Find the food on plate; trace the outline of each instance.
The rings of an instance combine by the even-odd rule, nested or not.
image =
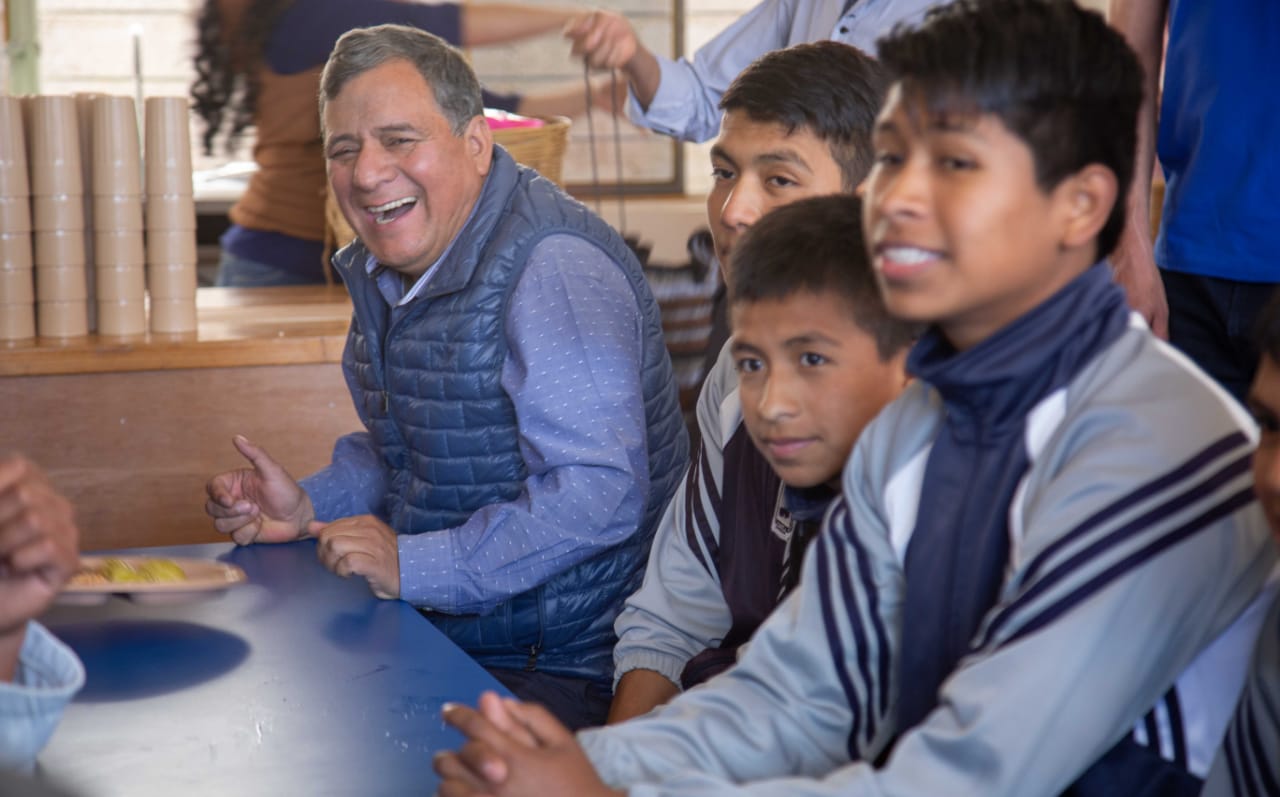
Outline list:
[[[183,570],[171,560],[160,558],[148,559],[138,562],[133,562],[117,558],[107,558],[96,566],[82,567],[80,571],[71,578],[70,584],[76,586],[92,586],[106,584],[177,582],[185,581],[187,577]]]

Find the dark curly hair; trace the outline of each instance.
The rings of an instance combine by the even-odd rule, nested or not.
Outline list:
[[[231,119],[226,133],[225,146],[227,152],[234,151],[243,132],[252,125],[259,89],[258,70],[270,36],[279,18],[294,0],[252,0],[234,28],[224,19],[217,0],[205,0],[197,13],[197,46],[194,61],[196,76],[190,91],[194,108],[206,125],[202,137],[205,154],[212,154],[214,140]]]

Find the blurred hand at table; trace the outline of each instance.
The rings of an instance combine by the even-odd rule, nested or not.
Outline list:
[[[316,521],[310,522],[309,533],[319,539],[317,551],[320,560],[327,569],[342,577],[359,576],[365,578],[374,594],[381,599],[397,599],[400,595],[400,579],[397,535],[393,529],[373,515],[362,515],[344,518],[327,524]]]
[[[305,537],[315,514],[310,498],[294,478],[265,451],[240,434],[233,439],[235,447],[253,466],[230,471],[212,477],[206,485],[207,494],[206,511],[213,519],[216,530],[230,535],[237,544],[289,542]]]
[[[609,788],[602,782],[571,731],[541,706],[499,697],[491,692],[481,696],[479,712],[460,705],[447,705],[443,713],[445,721],[463,733],[469,740],[459,751],[439,753],[434,760],[434,768],[442,781],[438,791],[439,797],[478,797],[485,794],[494,797],[541,797],[546,794],[571,794],[577,797],[603,797],[624,794]]]
[[[11,454],[0,457],[0,638],[12,636],[20,639],[24,635],[27,621],[43,613],[65,583],[78,569],[78,548],[79,536],[71,504],[54,489],[41,469],[22,456]]]

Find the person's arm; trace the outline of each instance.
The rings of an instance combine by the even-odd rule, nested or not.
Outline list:
[[[1254,654],[1249,677],[1224,740],[1205,783],[1202,797],[1247,797],[1251,795],[1280,794],[1280,597],[1279,595],[1262,627]]]
[[[518,497],[481,508],[460,526],[432,533],[400,536],[401,598],[414,605],[450,613],[481,612],[635,535],[649,494],[647,435],[641,379],[642,325],[635,295],[621,270],[597,247],[572,235],[551,235],[536,246],[510,300],[505,332],[509,348],[501,383],[515,406],[520,448],[528,473]]]
[[[1150,474],[1150,458],[1161,453],[1132,430],[1144,426],[1130,418],[1079,426],[1093,438],[1079,441],[1047,486],[1028,497],[1019,554],[1000,603],[990,612],[971,653],[942,685],[938,707],[918,726],[902,733],[887,764],[878,769],[856,761],[814,775],[816,779],[755,779],[739,741],[711,741],[733,709],[722,680],[674,700],[670,709],[634,725],[664,733],[626,734],[626,728],[602,730],[586,749],[609,783],[648,783],[628,790],[631,797],[662,795],[933,795],[1021,796],[1030,782],[1046,794],[1059,793],[1129,731],[1208,645],[1227,633],[1240,643],[1257,629],[1233,622],[1254,599],[1276,560],[1265,525],[1251,499],[1247,464],[1251,443],[1240,433],[1158,474]],[[768,637],[758,636],[737,670],[754,675],[775,655],[777,622],[771,617]],[[679,706],[686,716],[681,725],[659,725]],[[808,561],[801,586],[810,594],[815,570]],[[852,656],[859,650],[850,635],[844,648]],[[817,725],[810,719],[803,726],[811,737]],[[824,530],[822,547],[831,547],[831,534]],[[845,490],[857,489],[846,472]]]
[[[298,482],[309,498],[314,510],[314,519],[323,523],[363,514],[381,515],[388,487],[386,465],[367,431],[345,435],[336,441],[330,465]]]
[[[519,3],[486,3],[465,3],[461,5],[460,44],[465,47],[482,46],[511,42],[562,29],[570,20],[581,14],[581,10],[567,7],[537,6]]]
[[[685,141],[705,141],[718,134],[720,122],[719,99],[735,77],[758,56],[786,45],[795,11],[786,0],[764,0],[704,45],[692,57],[674,60],[656,55],[640,42],[629,22],[619,15],[597,10],[569,24],[565,35],[574,40],[574,52],[583,56],[589,65],[599,68],[622,68],[632,92],[631,119],[637,124]]]
[[[0,681],[0,769],[30,770],[37,755],[52,735],[65,707],[85,683],[85,672],[82,664],[69,648],[36,622],[32,621],[25,624],[12,678]]]
[[[732,624],[732,617],[722,592],[714,556],[720,541],[719,505],[722,498],[723,470],[722,404],[736,385],[732,359],[725,352],[703,385],[697,405],[697,417],[702,443],[658,526],[641,589],[628,598],[614,626],[619,639],[614,651],[616,685],[608,720],[612,724],[644,714],[679,693],[682,669],[693,656],[720,643]],[[731,420],[736,422],[740,414],[730,409]]]
[[[1143,316],[1157,335],[1167,338],[1168,306],[1154,257],[1151,230],[1151,181],[1154,164],[1159,98],[1159,79],[1164,56],[1164,36],[1168,0],[1110,0],[1108,15],[1110,23],[1123,34],[1137,54],[1144,71],[1144,99],[1139,114],[1133,181],[1127,201],[1126,223],[1116,249],[1111,258],[1116,280],[1125,290],[1131,306]]]
[[[40,468],[19,455],[0,456],[0,768],[28,768],[53,731],[66,703],[84,683],[84,670],[75,655],[32,620],[48,608],[58,592],[78,567],[78,533],[71,504],[56,491]]]

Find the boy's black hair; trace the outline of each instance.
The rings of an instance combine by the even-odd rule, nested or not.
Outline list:
[[[1108,26],[1100,14],[1080,8],[1071,0],[959,0],[930,10],[919,28],[898,27],[878,42],[879,56],[908,100],[922,101],[930,116],[955,117],[961,123],[966,115],[993,114],[1031,149],[1039,187],[1048,192],[1064,178],[1095,162],[1114,172],[1118,185],[1117,201],[1097,240],[1097,259],[1112,253],[1124,224],[1126,198],[1134,169],[1137,117],[1143,94],[1142,67],[1120,33]]]
[[[1259,351],[1264,355],[1280,365],[1280,291],[1273,291],[1272,295],[1256,321],[1255,340]]]
[[[867,253],[861,228],[862,200],[852,195],[843,194],[803,199],[772,210],[746,231],[732,252],[733,279],[728,293],[731,304],[786,298],[803,291],[836,295],[850,306],[855,323],[875,340],[880,358],[887,360],[912,344],[921,329],[918,325],[895,318],[886,311]]]
[[[888,72],[879,63],[855,47],[831,41],[795,45],[763,55],[741,72],[721,97],[719,107],[723,112],[744,111],[753,121],[780,124],[791,134],[800,129],[807,129],[828,145],[833,158],[840,167],[844,188],[850,192],[863,180],[872,165],[871,135],[877,114],[889,86]]]

